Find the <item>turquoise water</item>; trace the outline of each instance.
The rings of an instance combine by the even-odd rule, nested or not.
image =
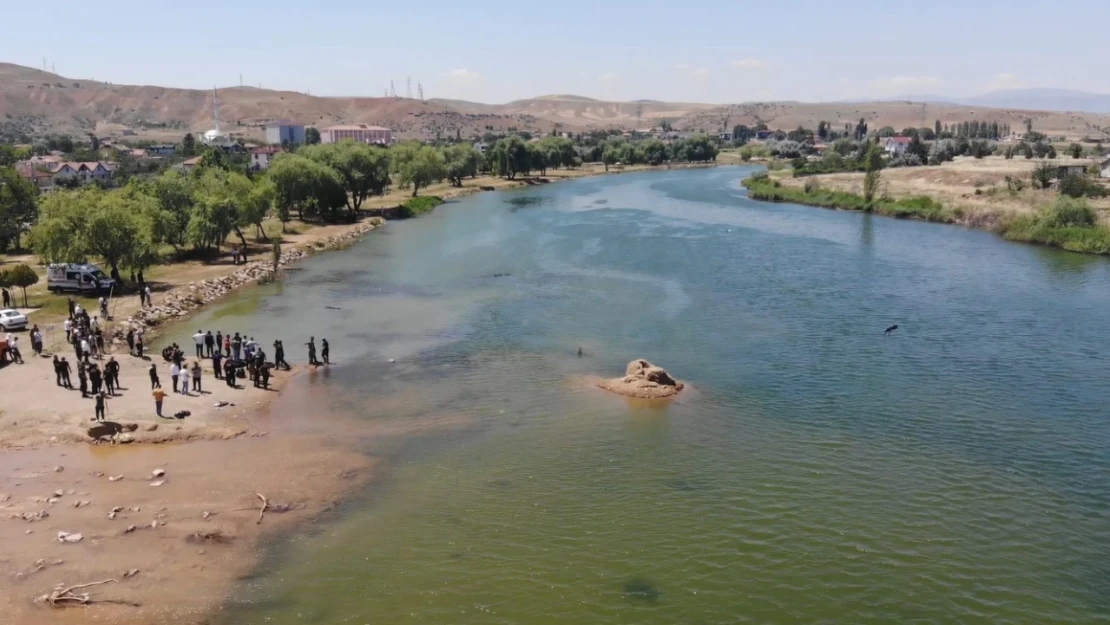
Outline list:
[[[1110,623],[1110,265],[1104,260],[1007,243],[990,234],[946,226],[750,201],[739,184],[743,167],[619,175],[462,199],[417,220],[390,224],[349,251],[315,257],[277,286],[258,288],[199,318],[198,325],[303,343],[309,334],[330,338],[338,365],[292,384],[289,409],[351,415],[371,426],[448,415],[470,425],[399,441],[359,443],[386,460],[384,476],[326,523],[301,531],[274,545],[258,573],[239,587],[218,623],[523,623]],[[580,375],[617,375],[637,356],[652,360],[693,385],[677,402],[654,406],[604,394],[574,382]],[[895,322],[901,329],[887,339],[881,330]]]

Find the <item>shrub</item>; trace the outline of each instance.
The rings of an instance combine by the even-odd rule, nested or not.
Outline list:
[[[887,162],[887,167],[893,168],[902,167],[914,167],[923,165],[921,158],[916,154],[906,153]]]
[[[418,196],[407,199],[399,208],[399,218],[411,218],[431,211],[436,207],[444,203],[441,198],[433,196]]]
[[[1074,198],[1089,197],[1104,197],[1107,193],[1106,189],[1098,183],[1085,176],[1079,175],[1068,175],[1059,180],[1058,189],[1060,194]]]

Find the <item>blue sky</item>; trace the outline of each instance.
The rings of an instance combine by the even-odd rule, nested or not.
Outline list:
[[[121,83],[203,88],[238,84],[240,72],[246,84],[326,95],[381,95],[392,77],[399,95],[404,95],[407,75],[424,86],[426,96],[497,102],[546,94],[569,93],[599,98],[718,102],[781,99],[813,101],[887,97],[908,94],[972,95],[1008,87],[1058,87],[1110,93],[1110,38],[1103,33],[1110,23],[1110,0],[1056,0],[1052,2],[977,0],[916,2],[871,0],[750,2],[738,0],[560,0],[529,3],[503,0],[375,2],[364,0],[268,0],[104,1],[65,4],[62,10],[46,10],[41,3],[11,0],[1,8],[0,60],[42,68],[44,56],[64,76]]]

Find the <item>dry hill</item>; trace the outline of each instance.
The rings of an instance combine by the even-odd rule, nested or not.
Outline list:
[[[496,105],[444,99],[425,101],[397,98],[316,97],[297,92],[234,87],[219,90],[220,115],[224,132],[258,138],[263,124],[273,119],[287,119],[320,127],[337,123],[371,123],[391,127],[399,138],[426,138],[459,134],[466,137],[510,129],[548,132],[556,128],[575,132],[602,127],[633,128],[659,125],[665,118],[681,129],[716,132],[740,123],[751,125],[762,122],[774,128],[815,127],[820,120],[838,127],[865,117],[872,128],[918,126],[922,117],[922,105],[908,102],[858,103],[805,103],[783,102],[719,105],[652,101],[613,102],[569,95],[551,95]],[[110,136],[133,130],[142,138],[178,140],[185,132],[202,132],[212,127],[214,97],[210,90],[178,89],[155,86],[121,85],[63,77],[24,66],[0,63],[0,135],[64,133]],[[924,115],[928,125],[938,118],[945,123],[980,120],[996,121],[1020,128],[1028,116],[1040,132],[1073,137],[1109,135],[1099,129],[1110,129],[1110,115],[995,109],[947,104],[928,104]]]

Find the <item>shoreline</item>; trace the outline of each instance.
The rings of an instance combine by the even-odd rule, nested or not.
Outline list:
[[[876,200],[869,209],[865,207],[864,198],[854,193],[817,188],[814,192],[801,187],[784,185],[771,178],[759,178],[755,174],[741,181],[751,199],[771,203],[790,203],[847,212],[860,212],[898,219],[906,219],[960,226],[992,233],[1010,242],[1030,244],[1068,252],[1098,256],[1110,256],[1110,229],[1098,223],[1090,226],[1061,226],[1047,223],[1039,224],[1039,215],[1005,216],[998,214],[971,214],[958,207],[953,209],[945,206],[938,200],[928,196],[898,199]]]
[[[6,406],[20,406],[16,412],[0,410],[0,538],[10,547],[0,559],[0,609],[23,625],[47,624],[92,618],[108,624],[205,623],[220,611],[241,579],[259,566],[268,539],[326,517],[343,498],[381,476],[381,460],[359,450],[359,442],[467,427],[469,420],[448,414],[410,420],[403,424],[367,426],[348,415],[330,414],[307,425],[292,415],[312,413],[302,395],[312,392],[308,383],[287,388],[298,377],[317,373],[302,367],[277,374],[272,392],[247,387],[232,392],[204,369],[205,394],[167,395],[165,413],[184,407],[194,413],[184,422],[154,418],[145,361],[120,353],[122,397],[109,399],[109,419],[137,423],[132,445],[91,445],[82,433],[91,422],[92,401],[56,387],[48,358],[27,358],[27,364],[6,366],[4,378],[25,393],[6,393]],[[150,344],[170,323],[186,321],[203,308],[273,272],[266,261],[257,260],[218,276],[181,285],[155,296],[155,307],[135,310],[110,327],[111,344],[118,348],[128,326],[142,323]],[[282,267],[319,252],[344,249],[387,221],[376,216],[351,225],[334,235],[301,243],[283,253]],[[116,581],[87,589],[94,603],[62,610],[34,601],[57,588],[111,579]],[[478,185],[448,188],[441,197],[451,199],[489,190]],[[549,182],[599,175],[661,170],[646,168],[583,173],[553,179]],[[497,190],[546,183],[524,179],[511,181]],[[58,532],[82,534],[79,543],[59,542]],[[262,496],[266,496],[269,512],[260,516]],[[224,409],[213,408],[214,400],[233,403]],[[285,406],[288,393],[300,410]],[[154,354],[162,376],[166,365]],[[165,477],[154,477],[154,469],[165,469]],[[714,167],[723,162],[680,167]],[[281,396],[283,409],[277,410],[274,400]]]

